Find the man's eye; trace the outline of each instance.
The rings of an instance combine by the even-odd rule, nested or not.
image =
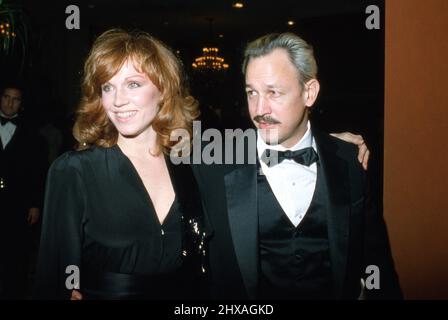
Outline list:
[[[137,82],[130,82],[129,84],[129,88],[136,88],[140,87],[140,84]]]
[[[247,96],[251,97],[249,96],[255,96],[256,94],[257,93],[253,90],[247,90],[246,92]]]

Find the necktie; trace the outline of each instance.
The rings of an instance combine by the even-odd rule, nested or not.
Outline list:
[[[14,123],[12,124],[17,125],[18,117],[11,118],[7,118],[2,116],[0,116],[0,121],[1,125],[4,125],[9,122]]]
[[[311,147],[306,148],[294,151],[289,150],[283,151],[279,151],[270,149],[266,149],[263,153],[262,158],[261,156],[262,161],[266,163],[270,167],[271,167],[282,162],[283,160],[288,159],[294,160],[296,162],[305,166],[309,166],[318,160],[318,156],[315,150]]]

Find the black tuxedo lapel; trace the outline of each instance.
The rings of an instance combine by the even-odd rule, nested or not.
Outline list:
[[[258,279],[258,231],[257,190],[256,186],[257,180],[257,166],[255,165],[240,165],[234,170],[226,174],[224,178],[229,223],[236,255],[241,273],[248,295],[249,299],[255,299]]]
[[[328,235],[330,255],[336,297],[341,297],[343,293],[344,281],[346,277],[346,272],[348,252],[349,229],[350,207],[350,198],[349,175],[347,164],[345,160],[338,154],[338,147],[329,137],[322,133],[313,130],[313,134],[316,142],[322,173],[324,192],[327,196],[327,211]]]

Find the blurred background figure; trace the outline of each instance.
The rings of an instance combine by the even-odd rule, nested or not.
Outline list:
[[[28,281],[30,270],[30,252],[33,247],[32,226],[36,226],[39,221],[43,187],[45,178],[47,163],[47,148],[43,140],[35,129],[32,123],[27,121],[23,114],[24,94],[22,87],[16,83],[8,83],[1,88],[0,126],[0,250],[2,256],[0,263],[0,299],[23,299],[27,297]]]

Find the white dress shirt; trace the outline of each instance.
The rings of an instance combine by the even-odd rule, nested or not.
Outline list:
[[[11,122],[8,122],[4,125],[3,126],[0,122],[0,136],[3,148],[4,150],[6,147],[6,146],[10,141],[16,129],[16,125]],[[0,114],[1,116],[6,118],[6,117],[0,110]],[[17,115],[16,114],[13,118],[17,117]]]
[[[289,150],[294,151],[308,147],[312,147],[317,151],[315,142],[311,132],[309,120],[307,126],[307,131],[297,144],[290,148],[286,148],[280,145],[268,146],[258,133],[257,138],[257,150],[262,172],[266,177],[269,184],[274,194],[280,205],[292,223],[297,227],[304,217],[311,203],[316,186],[317,174],[317,165],[315,162],[309,167],[299,164],[293,160],[285,159],[280,163],[273,166],[269,167],[260,159],[265,149],[271,149],[281,151]]]

